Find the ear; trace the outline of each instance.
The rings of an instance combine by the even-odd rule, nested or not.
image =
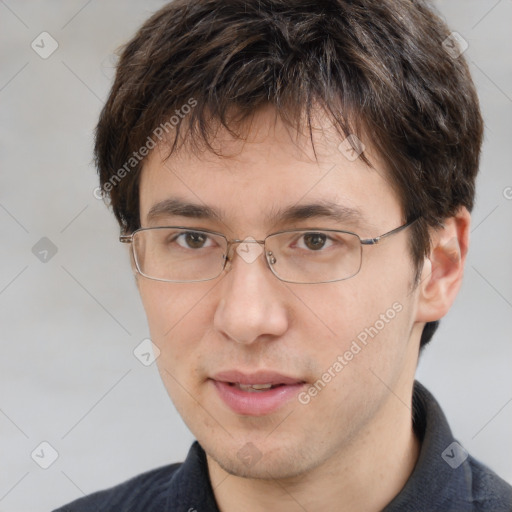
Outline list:
[[[429,257],[425,260],[418,289],[419,289],[416,322],[428,322],[439,320],[448,312],[454,301],[462,283],[463,274],[469,243],[470,222],[471,218],[469,212],[465,207],[461,207],[455,216],[446,219],[442,227],[431,231],[431,249]]]

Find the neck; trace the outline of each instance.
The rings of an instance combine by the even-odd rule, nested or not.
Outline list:
[[[248,512],[302,512],[306,510],[333,510],[342,511],[364,510],[370,512],[382,510],[402,489],[412,472],[419,454],[420,444],[413,431],[411,412],[403,403],[411,403],[410,396],[402,402],[392,395],[385,414],[375,420],[369,428],[335,453],[321,465],[306,474],[286,480],[267,480],[243,478],[228,474],[211,458],[207,455],[210,478],[219,509],[223,512],[235,512],[241,510]],[[391,423],[388,418],[394,418]]]

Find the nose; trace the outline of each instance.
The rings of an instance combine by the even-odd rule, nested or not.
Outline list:
[[[260,339],[279,336],[285,333],[288,327],[288,312],[282,296],[282,285],[269,269],[261,246],[256,243],[239,245],[227,265],[227,273],[221,283],[219,292],[221,296],[216,309],[214,319],[214,328],[228,338],[242,344],[251,344]]]

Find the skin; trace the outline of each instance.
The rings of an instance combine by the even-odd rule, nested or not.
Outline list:
[[[209,472],[220,511],[380,510],[400,492],[415,466],[420,447],[412,428],[410,404],[421,333],[425,322],[439,319],[448,311],[460,287],[468,242],[470,214],[463,208],[432,235],[432,252],[424,264],[419,286],[413,287],[414,270],[408,247],[408,229],[375,246],[364,247],[361,272],[349,280],[322,284],[292,284],[279,281],[270,271],[262,255],[249,265],[236,254],[224,273],[214,280],[196,283],[163,283],[136,275],[153,342],[161,352],[157,362],[164,384],[179,413],[207,453]],[[262,238],[283,228],[314,228],[349,229],[364,238],[377,236],[403,224],[400,201],[386,178],[386,170],[365,140],[374,169],[369,169],[360,158],[351,163],[337,148],[339,141],[332,127],[320,119],[315,134],[317,161],[307,137],[293,141],[287,128],[267,109],[255,114],[246,141],[234,140],[224,131],[219,131],[215,140],[224,156],[181,150],[166,160],[164,147],[152,152],[143,167],[140,184],[141,226],[181,225],[223,232],[229,238]],[[245,372],[268,369],[314,384],[350,346],[353,340],[398,301],[403,308],[306,406],[294,399],[276,412],[263,416],[238,416],[223,403],[209,378],[219,371],[235,369]],[[342,223],[330,218],[314,218],[285,224],[267,221],[267,214],[281,207],[324,199],[360,210],[365,220]],[[149,222],[146,216],[153,205],[171,197],[209,206],[221,212],[221,220],[164,216]],[[236,454],[250,442],[261,458],[248,466]]]

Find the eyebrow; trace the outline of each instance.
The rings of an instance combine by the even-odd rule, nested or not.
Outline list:
[[[213,208],[205,205],[197,204],[183,201],[179,199],[171,198],[159,202],[152,206],[147,215],[147,221],[150,222],[158,218],[168,216],[180,216],[189,218],[221,220],[222,215]]]
[[[309,219],[314,218],[328,218],[342,223],[346,222],[359,223],[365,222],[365,217],[359,210],[347,206],[343,206],[328,200],[322,200],[318,202],[305,204],[299,204],[280,209],[268,216],[268,220],[284,223]]]
[[[271,211],[266,217],[266,221],[270,223],[286,223],[315,218],[324,218],[334,220],[338,222],[365,223],[369,224],[362,213],[358,210],[347,206],[343,206],[328,200],[322,200],[317,202],[304,204],[298,204]],[[222,221],[223,212],[209,206],[185,201],[175,198],[169,198],[153,205],[146,216],[148,223],[162,217],[180,216],[190,218]]]

